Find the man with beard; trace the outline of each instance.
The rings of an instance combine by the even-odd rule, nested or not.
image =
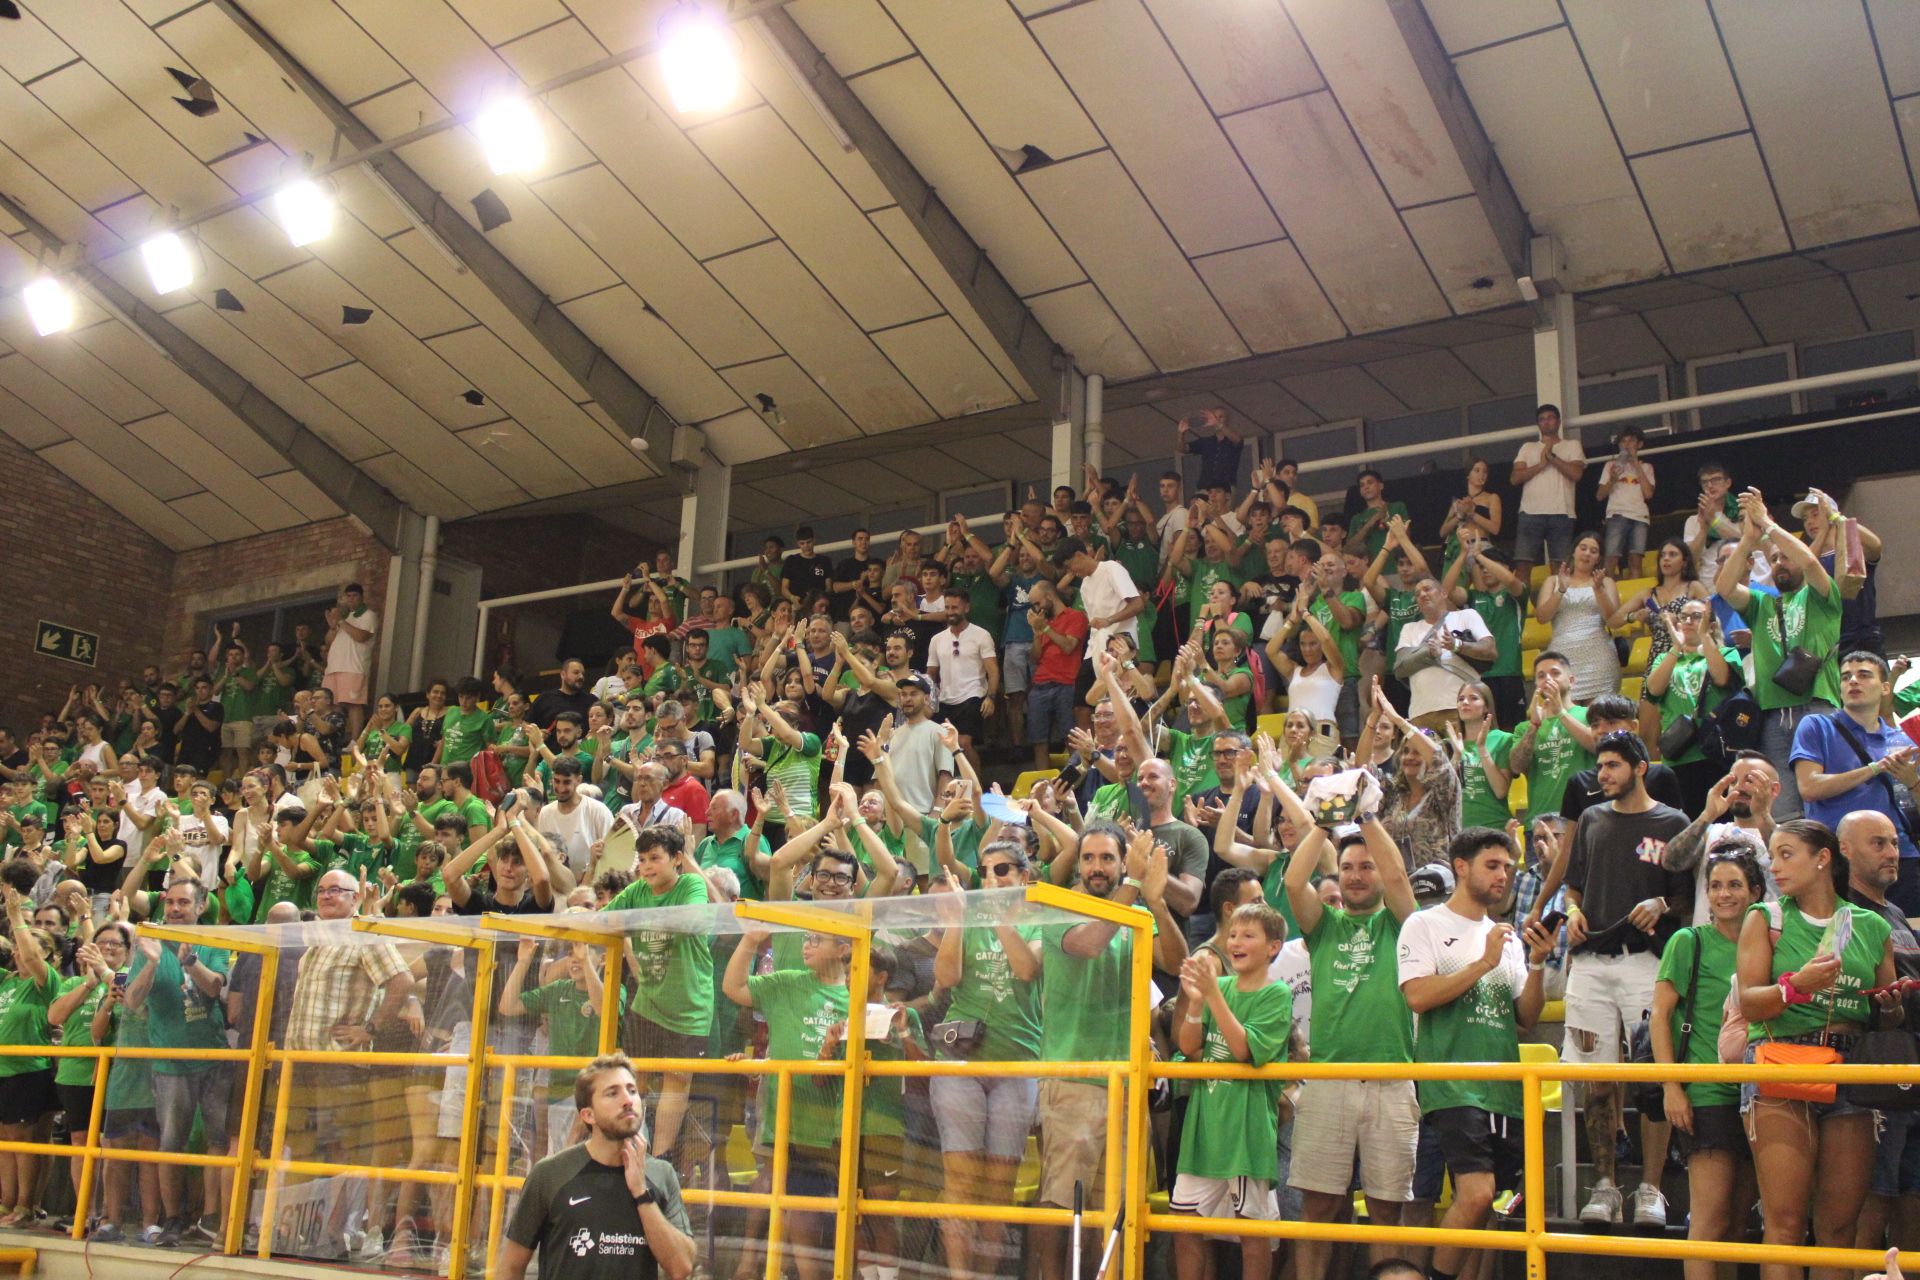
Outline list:
[[[501,1250],[498,1274],[506,1280],[523,1280],[537,1247],[541,1280],[684,1280],[694,1268],[695,1248],[676,1173],[667,1161],[651,1157],[643,1129],[642,1100],[632,1064],[624,1053],[599,1056],[582,1069],[574,1085],[574,1102],[590,1134],[585,1141],[538,1162],[529,1174]]]
[[[1571,836],[1566,881],[1570,965],[1566,993],[1567,1060],[1582,1062],[1620,1062],[1627,1035],[1653,1003],[1653,988],[1665,943],[1678,930],[1691,878],[1665,870],[1662,863],[1667,844],[1689,825],[1685,813],[1654,801],[1646,790],[1647,750],[1637,733],[1619,731],[1605,735],[1596,746],[1598,781],[1606,800],[1583,813]],[[1615,1182],[1615,1135],[1620,1123],[1620,1085],[1596,1082],[1587,1087],[1585,1116],[1596,1181],[1580,1218],[1587,1223],[1619,1223],[1622,1218],[1621,1193]],[[1643,1178],[1633,1197],[1633,1224],[1665,1227],[1666,1205],[1658,1185],[1668,1146],[1670,1127],[1641,1113]]]
[[[1668,871],[1694,873],[1694,908],[1692,924],[1709,924],[1710,912],[1705,889],[1707,876],[1705,854],[1737,842],[1746,845],[1767,877],[1767,899],[1778,896],[1771,881],[1769,845],[1775,824],[1770,809],[1781,785],[1773,765],[1761,752],[1744,750],[1734,756],[1727,774],[1709,790],[1700,815],[1668,843],[1661,863]]]
[[[558,688],[540,693],[534,701],[529,722],[543,731],[549,729],[558,715],[568,711],[575,712],[583,726],[594,699],[588,688],[584,663],[577,658],[564,661],[560,672]]]

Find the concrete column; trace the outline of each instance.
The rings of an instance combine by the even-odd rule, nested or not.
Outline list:
[[[1084,460],[1098,472],[1104,470],[1104,441],[1103,403],[1104,377],[1098,374],[1089,374],[1085,380],[1085,425],[1083,439]]]
[[[1579,382],[1573,294],[1561,292],[1542,296],[1534,305],[1536,320],[1533,334],[1537,402],[1559,404],[1563,420],[1579,415]]]
[[[1051,488],[1067,485],[1078,491],[1080,486],[1086,401],[1084,377],[1069,369],[1063,376],[1067,392],[1065,412],[1057,416],[1052,425],[1051,448]],[[1051,494],[1044,497],[1050,503]]]
[[[680,524],[676,571],[681,576],[697,584],[715,581],[721,576],[699,573],[699,566],[727,560],[727,536],[730,520],[731,467],[703,454],[692,488],[683,498]]]

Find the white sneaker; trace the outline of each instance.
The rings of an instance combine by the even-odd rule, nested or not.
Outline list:
[[[1622,1194],[1610,1179],[1601,1178],[1593,1185],[1588,1202],[1580,1211],[1579,1218],[1582,1223],[1596,1225],[1621,1223],[1622,1219]]]
[[[1666,1197],[1650,1183],[1641,1182],[1634,1193],[1632,1203],[1634,1225],[1639,1226],[1649,1226],[1663,1228],[1667,1225],[1668,1219]]]

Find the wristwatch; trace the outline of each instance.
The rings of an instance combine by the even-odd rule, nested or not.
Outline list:
[[[632,1198],[633,1206],[638,1207],[657,1203],[657,1198],[650,1185],[642,1192]]]

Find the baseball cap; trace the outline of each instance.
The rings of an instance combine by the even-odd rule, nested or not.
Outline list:
[[[1794,518],[1803,520],[1811,513],[1821,510],[1833,511],[1838,507],[1829,496],[1819,489],[1810,488],[1806,497],[1794,503],[1790,511]]]
[[[1054,548],[1049,558],[1055,566],[1064,568],[1073,558],[1087,552],[1087,545],[1081,538],[1069,537],[1060,541]]]
[[[917,674],[910,674],[897,682],[897,688],[915,688],[930,696],[932,692],[931,682],[924,676]]]
[[[1414,871],[1409,878],[1411,888],[1417,900],[1425,902],[1443,899],[1451,895],[1455,887],[1455,878],[1451,868],[1442,863],[1432,863],[1423,866]]]

